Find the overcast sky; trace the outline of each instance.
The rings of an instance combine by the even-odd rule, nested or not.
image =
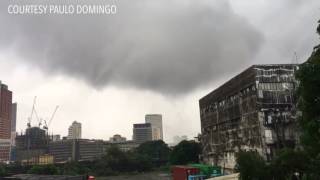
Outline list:
[[[117,133],[132,139],[132,123],[144,123],[144,115],[148,113],[159,113],[163,115],[164,136],[166,141],[171,142],[174,135],[187,135],[190,139],[200,132],[200,122],[198,100],[230,78],[254,63],[296,63],[295,51],[299,62],[304,62],[319,41],[315,31],[320,14],[320,0],[238,0],[234,1],[220,0],[136,0],[90,1],[97,4],[113,2],[117,5],[118,11],[116,15],[95,15],[91,16],[81,15],[8,15],[7,8],[9,4],[18,3],[22,4],[31,3],[45,4],[63,2],[55,0],[0,0],[0,80],[13,91],[13,98],[18,104],[17,131],[21,132],[26,127],[27,119],[30,114],[34,95],[38,97],[36,108],[41,118],[49,119],[56,105],[60,107],[49,129],[55,134],[67,135],[67,129],[74,119],[82,123],[84,138],[93,138],[106,139]],[[37,126],[37,120],[33,119],[32,124]],[[88,1],[74,1],[82,4]]]

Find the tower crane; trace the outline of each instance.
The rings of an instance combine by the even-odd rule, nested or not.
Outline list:
[[[54,111],[51,117],[48,122],[45,120],[44,119],[44,124],[43,129],[47,130],[48,131],[50,125],[59,107],[60,106],[56,106]]]
[[[33,104],[30,116],[29,115],[27,126],[29,128],[31,128],[32,124],[31,124],[33,116],[34,114],[35,116],[38,121],[38,123],[39,127],[40,127],[42,123],[42,119],[40,119],[38,114],[36,110],[36,104],[37,96],[35,96],[33,102]]]
[[[32,108],[31,113],[28,119],[27,127],[30,128],[31,126],[32,117],[35,110],[35,105],[37,96],[35,96],[33,101],[33,105]]]

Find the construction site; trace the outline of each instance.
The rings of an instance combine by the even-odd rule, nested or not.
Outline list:
[[[53,139],[53,136],[49,135],[48,131],[51,123],[59,107],[60,106],[56,106],[53,113],[52,112],[51,118],[47,120],[40,118],[36,109],[36,96],[33,102],[32,110],[27,123],[27,127],[24,133],[17,134],[16,138],[16,142],[15,151],[16,156],[14,160],[23,164],[47,164],[52,163],[53,157],[49,155],[49,145]],[[37,126],[32,126],[32,120],[34,116],[37,121]]]
[[[271,160],[277,150],[285,147],[290,148],[295,148],[299,144],[296,123],[296,99],[294,95],[295,88],[297,83],[293,75],[299,66],[292,64],[283,64],[281,65],[253,65],[221,86],[204,97],[200,99],[201,134],[200,139],[203,148],[202,159],[205,163],[222,167],[231,171],[235,168],[236,153],[240,151],[256,151],[267,160]]]
[[[36,96],[34,100],[30,116],[28,117],[27,127],[24,133],[17,134],[15,141],[15,147],[13,147],[14,155],[13,161],[17,162],[24,165],[41,165],[59,163],[64,163],[72,161],[92,161],[100,158],[106,151],[110,146],[114,145],[118,147],[123,151],[127,151],[133,148],[136,148],[139,144],[135,142],[131,141],[117,142],[112,142],[100,140],[96,140],[68,137],[61,139],[59,135],[54,135],[49,133],[49,129],[52,122],[59,107],[60,106],[56,106],[49,120],[47,120],[40,118],[36,109]],[[32,120],[36,118],[36,126],[32,126]]]

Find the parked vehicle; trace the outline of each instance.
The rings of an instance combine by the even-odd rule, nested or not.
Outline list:
[[[190,174],[191,175],[199,175],[200,171],[198,168],[187,166],[173,166],[172,168],[172,172],[173,180],[188,180]]]

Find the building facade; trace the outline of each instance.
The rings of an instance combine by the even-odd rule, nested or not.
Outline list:
[[[133,124],[133,141],[140,144],[141,143],[143,143],[147,141],[152,141],[152,127],[150,123],[144,123],[140,124]]]
[[[15,146],[16,142],[15,144],[16,132],[16,127],[17,111],[17,103],[13,103],[12,105],[12,109],[11,113],[12,111],[11,122],[11,139],[10,156],[10,161],[15,161],[16,159],[16,150]]]
[[[133,141],[127,141],[123,142],[114,142],[110,144],[117,146],[121,151],[126,152],[134,149],[138,147],[140,145],[137,142]]]
[[[254,65],[230,80],[212,92],[200,99],[199,103],[200,107],[201,129],[202,135],[199,137],[203,147],[203,161],[209,164],[216,165],[230,169],[233,169],[235,165],[235,154],[241,150],[248,151],[256,151],[267,160],[272,159],[276,150],[286,147],[289,148],[295,148],[298,143],[298,137],[296,123],[296,101],[294,95],[294,91],[296,84],[294,74],[298,67],[298,65],[284,64],[282,65]]]
[[[16,154],[15,160],[24,164],[37,164],[39,160],[39,157],[47,153],[48,149],[48,145],[50,141],[50,138],[45,130],[38,127],[30,127],[28,128],[27,128],[24,134],[17,135],[16,138],[15,154]]]
[[[69,125],[68,134],[68,139],[81,139],[81,123],[80,123],[76,121],[74,121],[70,127]]]
[[[145,115],[145,121],[146,123],[150,123],[152,127],[152,140],[163,140],[163,132],[162,119],[162,115],[160,114],[149,114]]]
[[[115,143],[126,142],[126,138],[121,136],[122,135],[117,134],[115,135],[109,139],[110,144],[111,143]]]
[[[67,139],[69,140],[54,141],[50,142],[49,147],[49,155],[53,156],[55,164],[56,163],[63,163],[71,161],[91,161],[95,160],[99,158],[104,154],[106,153],[106,149],[110,147],[110,143],[99,140],[77,139]]]
[[[12,109],[11,113],[12,111],[11,122],[11,145],[14,146],[15,146],[16,129],[16,125],[17,113],[17,103],[13,103],[12,105]]]
[[[50,138],[51,141],[60,141],[61,140],[61,136],[59,135],[51,135]]]
[[[10,159],[11,138],[11,129],[12,109],[12,92],[9,90],[7,85],[1,83],[1,80],[0,82],[0,161],[9,161]]]

